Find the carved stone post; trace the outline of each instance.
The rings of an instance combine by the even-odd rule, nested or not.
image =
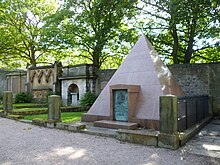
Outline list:
[[[61,100],[60,96],[56,95],[52,95],[48,97],[48,122],[51,123],[60,122],[61,120]]]
[[[3,108],[4,114],[5,116],[13,110],[13,96],[11,91],[4,91],[3,94]]]
[[[177,129],[177,122],[178,106],[177,97],[172,95],[168,95],[170,96],[161,96],[160,99],[160,133],[158,136],[158,146],[166,148],[175,149],[177,149],[179,146],[179,137]]]

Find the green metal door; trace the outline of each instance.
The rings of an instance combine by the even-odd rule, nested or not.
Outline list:
[[[115,90],[113,91],[114,107],[114,119],[117,121],[128,121],[128,94],[127,90]]]

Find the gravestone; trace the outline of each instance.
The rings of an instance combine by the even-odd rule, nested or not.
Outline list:
[[[3,94],[3,108],[4,114],[5,116],[13,110],[13,95],[11,91],[4,91]]]
[[[61,120],[61,100],[60,96],[56,95],[52,95],[48,97],[48,123],[53,123],[62,121]]]

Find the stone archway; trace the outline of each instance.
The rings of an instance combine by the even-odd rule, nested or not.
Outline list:
[[[68,101],[68,105],[78,105],[79,97],[79,89],[77,85],[75,84],[71,84],[68,88],[68,97],[67,95]]]

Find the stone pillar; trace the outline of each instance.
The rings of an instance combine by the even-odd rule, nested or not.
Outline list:
[[[61,120],[61,100],[60,96],[56,95],[52,95],[48,97],[48,123],[53,123],[62,121]]]
[[[5,116],[13,110],[13,95],[11,91],[4,91],[3,94],[3,108],[4,114]]]
[[[158,146],[161,147],[173,149],[177,149],[179,146],[179,137],[177,129],[177,123],[178,107],[177,96],[170,95],[168,96],[161,96],[160,99],[160,133],[158,136]]]

